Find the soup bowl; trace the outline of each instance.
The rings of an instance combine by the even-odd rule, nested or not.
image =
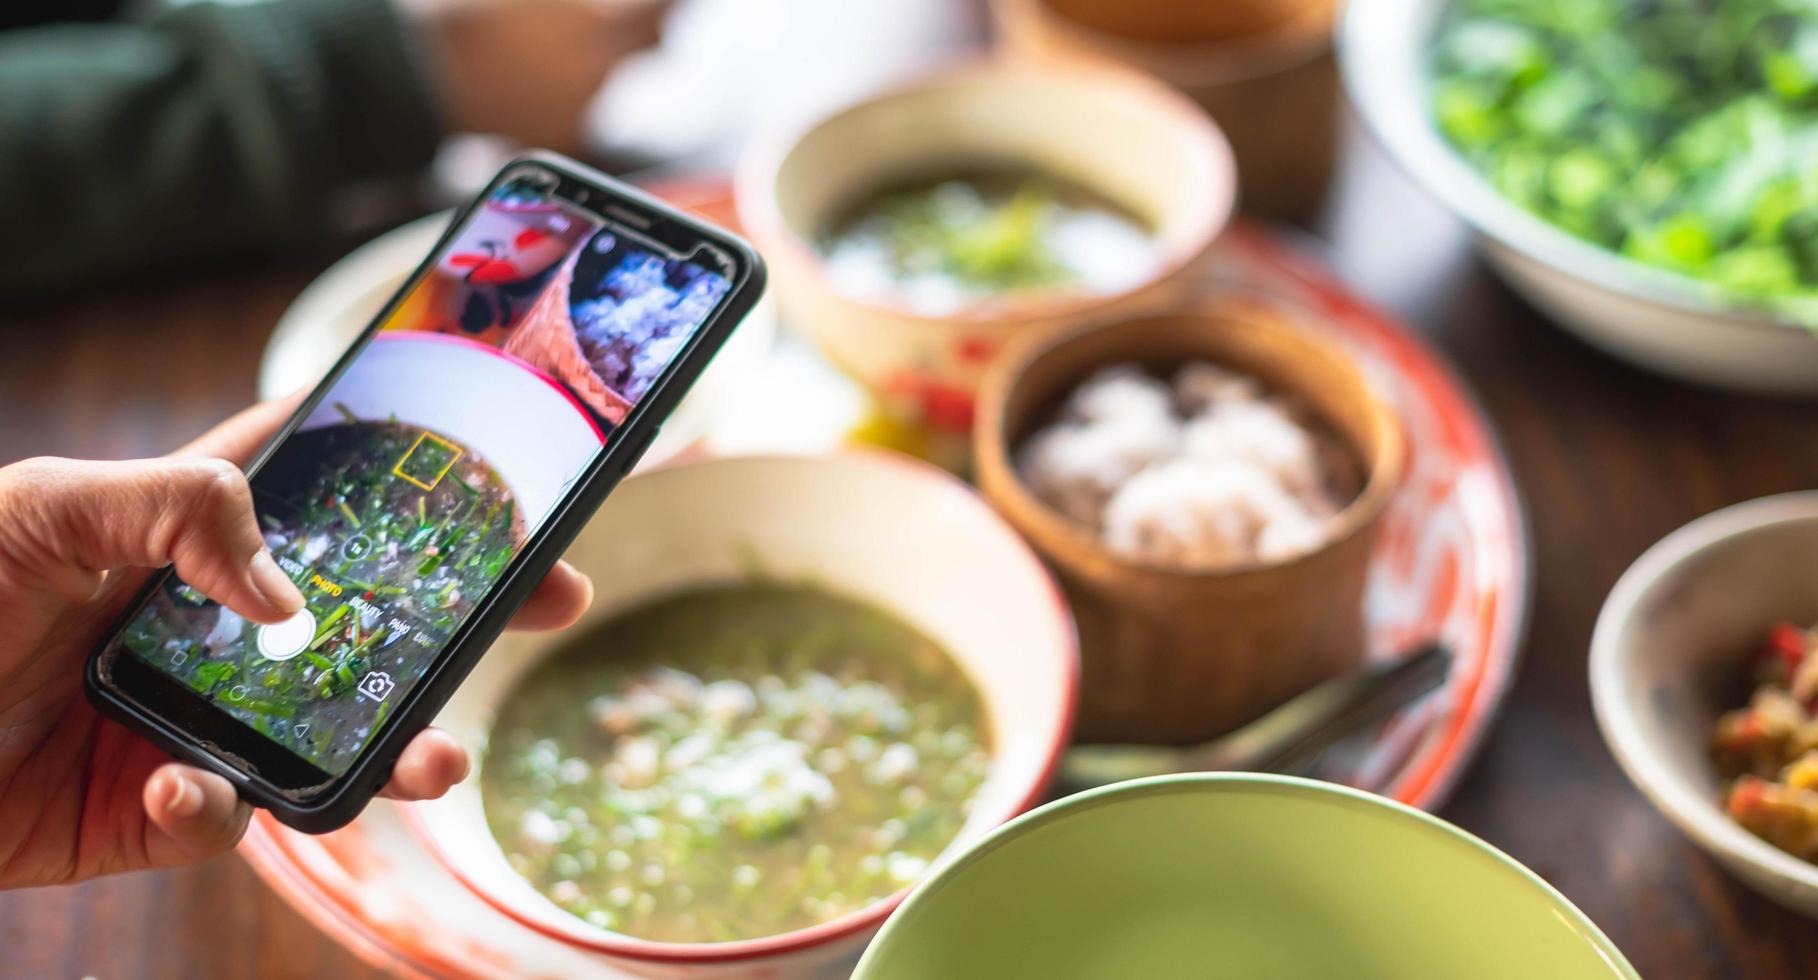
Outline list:
[[[1655,544],[1625,572],[1604,604],[1593,634],[1589,666],[1593,704],[1603,737],[1631,781],[1672,824],[1749,886],[1787,907],[1818,918],[1818,866],[1772,846],[1731,819],[1723,807],[1724,784],[1711,755],[1712,732],[1720,713],[1746,704],[1750,658],[1775,622],[1818,623],[1818,585],[1804,572],[1818,546],[1818,493],[1805,491],[1739,503],[1694,521]]]
[[[1162,313],[1069,327],[1031,338],[1005,354],[993,368],[983,391],[973,445],[980,486],[991,500],[1057,569],[1079,622],[1084,674],[1079,729],[1086,740],[1184,743],[1210,738],[1250,721],[1281,702],[1357,663],[1365,653],[1363,593],[1377,528],[1402,475],[1405,453],[1401,424],[1388,402],[1341,347],[1268,301],[1232,297]],[[1051,416],[1058,401],[1096,370],[1124,362],[1164,371],[1194,358],[1233,368],[1299,400],[1343,441],[1361,467],[1362,489],[1330,522],[1316,547],[1284,560],[1199,570],[1144,565],[1113,551],[1095,532],[1047,504],[1025,483],[1013,460],[1020,443]]]
[[[580,536],[566,557],[593,578],[598,592],[581,632],[652,599],[697,587],[758,579],[817,585],[892,613],[942,645],[978,690],[993,733],[992,763],[965,825],[943,854],[951,853],[1037,802],[1070,732],[1078,664],[1070,615],[1044,568],[1013,531],[964,485],[929,465],[880,452],[818,457],[739,457],[662,468],[625,481]],[[653,942],[600,929],[560,909],[514,870],[487,827],[477,770],[442,799],[407,807],[407,820],[426,845],[465,884],[506,915],[558,939],[595,951],[615,966],[647,976],[744,975],[761,968],[770,976],[842,975],[901,894],[835,919],[781,935],[718,943]],[[451,700],[438,720],[480,760],[494,717],[518,679],[542,658],[565,644],[562,636],[515,634],[502,638]]]
[[[1245,774],[1189,774],[1130,781],[1056,801],[999,829],[923,882],[889,920],[858,966],[854,980],[1086,977],[1316,977],[1509,980],[1597,980],[1638,976],[1611,942],[1564,897],[1511,858],[1469,834],[1418,810],[1349,788],[1291,777]]]
[[[768,260],[782,316],[811,335],[830,359],[870,389],[893,417],[962,433],[970,426],[974,392],[993,356],[1011,339],[1027,331],[1166,299],[1179,289],[1183,271],[1206,251],[1228,222],[1237,186],[1230,148],[1214,124],[1187,99],[1146,76],[1120,69],[1061,69],[989,63],[955,69],[870,98],[759,148],[740,163],[736,194],[741,221]],[[904,181],[980,169],[1026,170],[1070,181],[1122,207],[1151,228],[1157,246],[1156,265],[1144,279],[1113,293],[1034,291],[988,296],[946,314],[923,313],[901,300],[847,296],[831,279],[815,241],[864,198]]]

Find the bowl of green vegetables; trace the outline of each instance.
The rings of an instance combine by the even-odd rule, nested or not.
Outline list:
[[[1475,228],[1491,263],[1538,308],[1598,347],[1655,371],[1702,383],[1771,394],[1818,394],[1818,7],[1790,0],[1352,0],[1342,25],[1340,51],[1347,88],[1361,116],[1388,150],[1426,189]]]

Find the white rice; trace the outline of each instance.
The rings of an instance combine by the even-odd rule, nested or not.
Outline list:
[[[1136,561],[1166,567],[1200,569],[1285,560],[1319,547],[1328,524],[1355,492],[1355,474],[1330,472],[1344,458],[1331,434],[1308,424],[1305,413],[1285,399],[1268,395],[1258,380],[1209,362],[1192,362],[1178,370],[1171,386],[1130,364],[1103,368],[1078,387],[1062,406],[1056,422],[1030,436],[1016,456],[1023,481],[1050,507],[1096,532],[1113,551]]]

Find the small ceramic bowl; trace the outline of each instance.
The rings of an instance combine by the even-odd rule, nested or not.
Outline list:
[[[1672,533],[1643,554],[1618,581],[1599,616],[1592,642],[1590,676],[1594,708],[1606,742],[1631,780],[1672,823],[1742,880],[1771,899],[1818,918],[1818,867],[1776,848],[1729,819],[1722,806],[1723,785],[1710,757],[1711,734],[1720,713],[1743,705],[1749,660],[1775,622],[1818,623],[1818,584],[1808,572],[1818,548],[1818,491],[1761,498],[1712,513]]]
[[[1613,355],[1661,373],[1701,383],[1770,394],[1818,394],[1818,333],[1790,316],[1740,305],[1708,284],[1631,260],[1574,236],[1507,200],[1451,147],[1432,123],[1427,78],[1429,39],[1448,0],[1348,0],[1341,27],[1339,49],[1343,79],[1353,104],[1384,147],[1421,186],[1474,228],[1486,256],[1514,288],[1560,324]]]
[[[1242,208],[1265,217],[1302,221],[1315,217],[1324,202],[1335,162],[1338,128],[1339,79],[1331,43],[1338,0],[1243,0],[1239,2],[1189,3],[1178,0],[991,0],[1003,48],[1015,58],[1048,65],[1118,64],[1144,71],[1184,92],[1208,112],[1230,140],[1242,181]]]
[[[1507,855],[1461,830],[1423,812],[1349,788],[1290,777],[1244,774],[1189,774],[1130,781],[1056,801],[1003,827],[936,872],[895,912],[860,962],[854,980],[1086,977],[1393,977],[1402,980],[1603,980],[1639,977],[1615,946],[1567,899]]]
[[[978,687],[990,718],[994,741],[992,769],[950,854],[1038,801],[1069,734],[1078,677],[1072,620],[1051,579],[1025,544],[967,487],[931,466],[890,454],[858,453],[823,457],[741,457],[665,467],[625,481],[565,556],[594,579],[597,595],[580,631],[632,606],[690,587],[762,576],[817,583],[892,611],[942,643]],[[506,915],[557,939],[596,951],[619,968],[651,976],[805,976],[821,969],[847,969],[901,894],[846,916],[795,932],[737,942],[688,944],[646,941],[598,929],[552,904],[513,870],[486,827],[477,771],[442,799],[408,807],[407,819],[430,850],[463,882]],[[481,662],[437,719],[479,758],[496,709],[522,673],[566,641],[562,635],[507,634]]]
[[[1162,300],[1178,291],[1183,271],[1204,254],[1228,221],[1236,191],[1229,146],[1214,125],[1184,97],[1145,76],[1122,70],[1062,70],[983,63],[946,72],[860,102],[749,155],[740,165],[736,195],[741,222],[767,259],[783,318],[811,335],[831,360],[866,385],[898,419],[962,433],[969,427],[976,387],[994,354],[1021,333]],[[849,208],[892,183],[960,167],[1021,166],[1075,181],[1126,207],[1153,227],[1161,254],[1155,273],[1127,291],[1112,294],[1032,293],[992,297],[946,315],[925,315],[900,302],[851,298],[830,282],[814,242]]]
[[[989,498],[1058,570],[1079,622],[1084,678],[1079,730],[1085,740],[1186,743],[1220,735],[1358,662],[1364,654],[1363,592],[1377,527],[1402,474],[1405,451],[1401,425],[1393,410],[1338,344],[1293,321],[1268,302],[1234,299],[1173,312],[1057,330],[1020,345],[998,361],[983,389],[973,443],[980,486]],[[1348,443],[1365,476],[1361,491],[1334,520],[1321,546],[1289,561],[1184,572],[1140,564],[1112,552],[1093,532],[1043,503],[1024,485],[1014,466],[1014,451],[1063,396],[1093,372],[1109,364],[1134,362],[1165,371],[1195,357],[1233,367],[1299,399]]]

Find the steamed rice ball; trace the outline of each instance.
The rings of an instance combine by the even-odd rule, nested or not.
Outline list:
[[[1017,469],[1028,487],[1051,508],[1097,533],[1111,550],[1132,560],[1159,566],[1200,569],[1286,559],[1317,549],[1330,522],[1355,492],[1354,464],[1339,441],[1287,399],[1269,396],[1260,380],[1223,366],[1201,361],[1183,365],[1168,384],[1133,365],[1118,365],[1095,372],[1062,404],[1056,422],[1027,439],[1016,456]]]
[[[1173,425],[1177,422],[1173,409],[1173,393],[1168,386],[1132,365],[1117,365],[1100,370],[1081,383],[1068,399],[1063,410],[1063,417],[1072,421],[1089,424],[1113,423],[1129,427],[1148,425]]]
[[[1125,421],[1061,424],[1045,429],[1027,440],[1017,455],[1016,466],[1026,485],[1047,504],[1073,520],[1097,529],[1102,511],[1113,492],[1145,467],[1174,455],[1179,445],[1178,425],[1170,416],[1144,423]]]
[[[1312,435],[1276,402],[1269,400],[1227,402],[1189,421],[1182,430],[1181,454],[1209,461],[1246,461],[1270,473],[1289,492],[1304,499],[1319,496],[1321,479],[1319,454]]]
[[[1175,374],[1172,387],[1173,400],[1178,411],[1189,418],[1209,410],[1218,405],[1253,401],[1262,398],[1261,385],[1256,379],[1219,365],[1203,361],[1193,361],[1183,366]]]
[[[1017,470],[1036,495],[1069,518],[1096,529],[1106,502],[1114,491],[1143,468],[1177,453],[1180,425],[1171,408],[1172,393],[1166,385],[1129,365],[1102,369],[1082,383],[1062,405],[1062,421],[1028,438],[1017,456]]]
[[[1264,470],[1243,460],[1210,461],[1180,457],[1140,472],[1113,494],[1104,511],[1103,540],[1115,552],[1133,560],[1165,566],[1199,568],[1284,559],[1318,546],[1323,523]]]

